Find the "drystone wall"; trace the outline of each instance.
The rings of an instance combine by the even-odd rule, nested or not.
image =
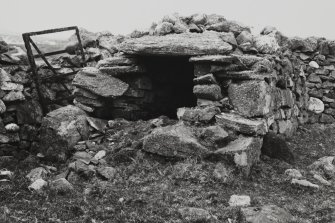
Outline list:
[[[93,34],[86,31],[81,32],[85,50],[87,67],[80,69],[80,55],[77,55],[77,44],[70,42],[66,50],[72,55],[59,57],[51,62],[59,72],[80,71],[75,75],[67,77],[62,83],[42,83],[42,93],[48,99],[52,100],[60,96],[68,96],[66,88],[73,92],[73,106],[65,106],[72,102],[65,100],[49,106],[50,113],[43,119],[36,91],[27,66],[2,66],[1,71],[1,109],[2,126],[1,139],[2,153],[12,147],[19,148],[24,147],[39,148],[41,154],[55,156],[64,161],[74,147],[81,147],[77,143],[82,140],[87,140],[89,133],[87,122],[90,116],[107,120],[121,118],[132,120],[154,118],[164,114],[181,120],[175,125],[155,129],[151,134],[144,138],[143,150],[165,156],[183,158],[189,156],[220,157],[241,167],[247,175],[251,166],[258,161],[264,136],[269,132],[289,137],[293,134],[299,124],[320,122],[333,124],[335,104],[334,81],[335,43],[321,38],[287,38],[275,29],[267,26],[260,34],[255,35],[251,33],[249,28],[236,22],[227,20],[223,16],[198,14],[187,17],[182,17],[177,15],[167,16],[144,32],[136,31],[128,36],[114,36],[108,33]],[[42,65],[38,65],[42,78],[49,78],[51,71]],[[22,76],[27,78],[27,82],[18,82],[18,76]],[[30,138],[24,134],[37,132]],[[7,46],[1,50],[7,52],[11,48]],[[7,100],[15,95],[15,100]],[[32,127],[35,131],[26,131]],[[12,142],[11,134],[15,136]],[[167,148],[163,152],[160,148]],[[194,150],[184,148],[197,148]]]

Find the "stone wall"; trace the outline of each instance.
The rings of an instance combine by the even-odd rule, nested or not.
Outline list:
[[[82,31],[87,67],[81,69],[80,56],[76,51],[78,46],[71,42],[66,48],[71,55],[60,57],[52,61],[52,65],[61,73],[80,70],[77,74],[67,77],[60,83],[55,82],[42,84],[42,95],[51,100],[63,96],[70,96],[66,89],[72,90],[74,98],[73,104],[85,111],[91,116],[105,119],[124,118],[131,120],[155,118],[160,115],[167,115],[194,126],[205,126],[218,125],[233,134],[232,143],[241,136],[260,141],[266,133],[271,132],[285,136],[291,136],[299,124],[320,122],[332,124],[335,120],[335,64],[335,43],[321,38],[287,38],[274,28],[266,27],[259,35],[252,34],[248,27],[216,15],[197,14],[187,17],[175,15],[165,17],[147,31],[136,31],[128,36],[114,36],[109,33],[92,34],[86,31]],[[42,117],[36,91],[27,67],[22,65],[6,66],[1,67],[1,139],[2,151],[17,151],[9,148],[29,148],[35,143]],[[69,104],[72,100],[64,100],[47,107],[50,111]],[[46,78],[52,74],[44,65],[38,65],[42,77]],[[14,53],[12,60],[26,61],[20,54]],[[252,144],[254,140],[244,139],[240,143],[248,142]],[[32,136],[26,136],[30,132],[37,132]],[[9,51],[8,47],[3,47],[2,51]]]

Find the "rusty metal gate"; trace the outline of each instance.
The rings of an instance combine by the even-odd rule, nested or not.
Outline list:
[[[42,108],[44,114],[48,113],[47,105],[52,103],[56,103],[59,101],[67,99],[71,99],[72,95],[66,98],[59,98],[53,101],[46,100],[42,93],[41,88],[41,82],[50,82],[61,79],[68,76],[76,73],[77,72],[63,73],[57,73],[56,69],[51,65],[47,59],[48,56],[50,56],[67,53],[66,49],[57,51],[44,53],[38,47],[31,37],[32,36],[42,35],[47,34],[67,31],[74,30],[76,34],[78,42],[78,46],[81,54],[82,60],[82,66],[85,66],[85,56],[80,36],[78,27],[76,26],[69,27],[32,32],[22,34],[23,39],[26,47],[29,64],[30,64],[33,77],[33,81],[35,82],[36,88],[38,95]],[[38,69],[34,58],[41,58],[53,73],[53,76],[41,78],[38,72]],[[71,94],[71,92],[64,83],[61,83],[64,88]],[[35,55],[33,54],[32,47],[36,50],[37,54]]]

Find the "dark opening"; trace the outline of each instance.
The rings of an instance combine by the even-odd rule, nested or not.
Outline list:
[[[146,69],[146,72],[142,74],[135,74],[124,76],[120,75],[120,79],[124,81],[130,85],[130,89],[122,96],[107,103],[109,108],[105,107],[96,114],[97,116],[110,119],[113,118],[124,118],[129,120],[148,119],[155,118],[164,115],[172,118],[176,118],[177,108],[182,107],[194,107],[197,103],[193,90],[194,68],[188,57],[142,56],[137,58],[139,64],[143,65]]]
[[[188,57],[142,57],[140,61],[144,64],[148,71],[148,75],[152,81],[154,100],[150,112],[150,117],[156,117],[160,115],[165,115],[171,118],[176,118],[176,112],[178,107],[192,107],[196,106],[196,98],[193,91],[194,68],[192,63],[190,63]]]

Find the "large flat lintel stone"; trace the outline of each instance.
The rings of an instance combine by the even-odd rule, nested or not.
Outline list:
[[[226,42],[220,37],[223,35],[217,32],[207,31],[203,33],[193,33],[171,34],[163,36],[144,36],[140,38],[128,39],[123,42],[120,47],[121,51],[127,54],[144,55],[154,55],[177,56],[187,56],[204,55],[223,54],[227,54],[231,52],[233,48],[230,44]]]

